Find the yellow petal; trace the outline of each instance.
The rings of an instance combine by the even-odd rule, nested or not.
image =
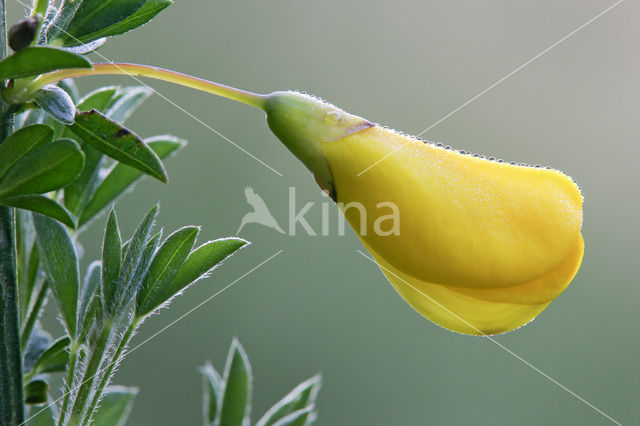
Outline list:
[[[494,296],[502,301],[485,300],[459,292],[460,288],[450,287],[431,283],[414,278],[393,267],[371,248],[367,247],[379,264],[381,269],[395,289],[417,312],[433,322],[447,329],[465,334],[478,335],[492,335],[511,331],[528,323],[550,304],[555,295],[549,294],[550,298],[536,303],[518,303],[518,296],[512,290],[519,287],[500,289],[494,289]],[[582,257],[582,245],[574,254],[550,277],[542,277],[534,282],[521,285],[536,293],[536,286],[547,286],[551,283],[560,283],[555,290],[562,291],[571,280],[577,271]],[[522,295],[532,294],[526,291]],[[475,289],[463,289],[466,290],[479,291]],[[510,296],[515,298],[509,302]]]
[[[322,143],[321,147],[333,174],[338,203],[360,202],[367,211],[366,233],[359,232],[363,241],[395,269],[425,282],[459,287],[480,288],[508,287],[535,280],[557,268],[572,252],[581,239],[582,197],[577,185],[566,175],[556,170],[513,165],[479,158],[434,146],[378,126],[374,126],[332,142]],[[390,212],[381,210],[377,204],[385,202],[396,203],[400,213],[400,235],[377,235],[373,228],[376,219]],[[360,228],[360,211],[347,208],[344,214],[357,232]]]

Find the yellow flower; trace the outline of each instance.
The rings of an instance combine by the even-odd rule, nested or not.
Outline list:
[[[268,97],[266,108],[269,127],[314,173],[318,182],[342,206],[346,217],[395,289],[419,313],[442,327],[465,334],[495,334],[509,331],[528,323],[567,287],[579,268],[583,253],[582,225],[582,198],[579,188],[568,176],[556,170],[509,164],[468,155],[421,141],[378,126],[314,98],[294,92],[276,92]],[[393,203],[399,211],[399,228],[396,233],[380,232],[380,221],[390,213],[379,208],[380,203]],[[351,202],[364,206],[367,216],[363,224],[361,210],[345,208]]]

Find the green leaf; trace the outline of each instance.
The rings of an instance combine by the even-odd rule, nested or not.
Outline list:
[[[31,381],[25,385],[25,403],[30,404],[41,404],[47,402],[47,393],[49,388],[47,382],[41,379],[37,379]]]
[[[144,303],[137,306],[136,314],[141,317],[146,315],[162,305],[168,302],[187,287],[207,275],[224,260],[249,243],[244,240],[236,238],[224,238],[205,243],[196,249],[192,251],[174,276],[172,280],[161,286],[156,286],[152,296],[148,297]]]
[[[5,175],[7,171],[21,159],[33,150],[52,141],[53,135],[53,129],[49,126],[41,124],[37,124],[19,129],[0,144],[0,180]]]
[[[101,282],[101,261],[94,261],[88,266],[85,276],[81,291],[80,305],[78,311],[78,323],[82,325],[86,323],[86,318],[94,314],[90,311],[96,306],[92,302],[94,298],[98,297],[97,290]]]
[[[121,34],[143,25],[172,3],[170,0],[149,0],[143,1],[121,0],[117,3],[122,3],[122,9],[113,9],[121,13],[115,17],[120,18],[119,21],[111,22],[115,20],[102,18],[99,22],[98,18],[94,18],[81,28],[77,29],[70,27],[69,31],[76,38],[64,37],[65,45],[73,45],[100,38]],[[113,3],[113,0],[109,1],[101,0],[85,0],[86,4],[96,3],[100,4]],[[132,13],[125,17],[122,16],[133,9]],[[78,12],[82,12],[84,4]],[[101,15],[107,15],[103,11]],[[136,4],[139,8],[135,9]],[[95,12],[97,15],[100,11]],[[137,4],[141,3],[141,7]]]
[[[76,112],[75,106],[73,100],[67,92],[58,86],[50,84],[45,86],[33,95],[33,99],[35,103],[52,116],[55,120],[68,125],[73,123]]]
[[[153,89],[145,86],[133,86],[119,89],[119,97],[109,108],[106,112],[105,115],[114,121],[121,123],[124,123],[139,106],[154,93]]]
[[[211,364],[207,362],[200,370],[203,376],[203,413],[204,425],[207,426],[212,425],[216,419],[218,412],[218,405],[221,399],[224,386],[223,380]]]
[[[68,139],[60,139],[36,149],[20,159],[7,173],[0,181],[0,198],[4,198],[22,194],[43,193],[58,189],[66,185],[75,179],[82,170],[84,163],[84,155],[75,141]]]
[[[27,47],[0,61],[0,80],[22,78],[41,74],[61,69],[70,68],[91,68],[91,63],[85,58],[62,49],[47,47]]]
[[[45,216],[34,213],[33,217],[39,248],[52,289],[68,332],[70,336],[75,336],[77,320],[77,306],[79,290],[79,275],[77,254],[70,236],[66,228],[58,222]]]
[[[314,405],[318,393],[321,385],[321,376],[317,375],[300,384],[267,411],[263,417],[256,423],[256,426],[271,426],[293,413],[302,411],[304,409]],[[305,422],[311,412],[310,410],[306,416],[293,416],[298,418],[305,417]],[[300,425],[308,424],[303,421]]]
[[[78,102],[77,107],[78,111],[88,111],[92,109],[95,109],[99,111],[104,112],[111,103],[114,97],[119,89],[118,86],[107,86],[96,89],[88,94]]]
[[[134,168],[121,163],[116,163],[111,169],[106,177],[98,186],[85,208],[79,215],[79,224],[83,225],[100,212],[127,190],[130,187],[142,176],[142,172]],[[160,136],[151,138],[145,140],[149,147],[161,158],[165,158],[184,146],[187,143],[171,136]]]
[[[167,182],[167,174],[161,161],[155,153],[137,135],[93,109],[88,112],[81,112],[76,115],[74,124],[69,127],[73,132],[94,148],[119,161],[134,167],[158,179],[163,182]]]
[[[226,363],[224,378],[225,386],[220,414],[220,426],[242,426],[248,418],[250,414],[250,404],[252,380],[251,367],[246,353],[237,339],[233,339]]]
[[[56,422],[55,420],[58,416],[55,403],[54,401],[46,401],[50,404],[42,405],[32,405],[28,407],[29,411],[29,420],[27,423],[28,426],[56,426]]]
[[[41,356],[50,346],[52,342],[52,338],[50,334],[37,326],[30,335],[23,354],[23,371],[32,371],[36,363]]]
[[[0,205],[5,205],[32,211],[38,213],[51,217],[59,221],[72,228],[75,228],[76,224],[76,219],[69,211],[52,199],[46,196],[40,195],[24,195],[1,199],[0,200]]]
[[[99,182],[99,173],[104,157],[101,152],[83,142],[80,144],[85,156],[85,166],[83,170],[76,180],[67,186],[64,191],[64,202],[66,207],[73,213],[77,215],[85,206]],[[109,86],[100,88],[90,93],[78,102],[77,110],[82,111],[96,109],[100,111],[104,111],[112,104],[118,90],[118,86]]]
[[[315,406],[313,404],[307,407],[293,412],[284,417],[273,424],[273,426],[302,426],[310,424],[315,420]]]
[[[118,386],[110,386],[106,391],[99,408],[93,417],[93,423],[97,426],[124,426],[131,411],[134,400],[138,392],[137,388]]]
[[[70,337],[62,337],[50,345],[39,358],[35,364],[33,370],[33,375],[44,373],[57,372],[64,372],[69,356],[68,350],[70,343]]]
[[[136,307],[136,311],[147,313],[164,302],[166,300],[159,300],[154,296],[160,295],[160,299],[163,299],[162,294],[162,288],[170,283],[187,258],[193,247],[200,229],[194,226],[187,226],[176,231],[167,238],[158,251],[151,262],[148,272],[143,281],[137,296]]]
[[[103,241],[102,258],[102,289],[103,303],[105,312],[112,311],[116,301],[116,288],[120,282],[119,280],[121,268],[122,254],[122,244],[116,213],[112,208],[108,218]]]
[[[130,301],[130,298],[135,295],[136,285],[135,279],[138,275],[140,266],[148,267],[148,264],[144,266],[145,254],[145,249],[149,240],[150,232],[155,222],[159,208],[157,204],[149,211],[136,230],[128,245],[121,267],[121,279],[115,290],[114,306],[107,305],[107,313],[112,316],[116,313],[118,309]]]

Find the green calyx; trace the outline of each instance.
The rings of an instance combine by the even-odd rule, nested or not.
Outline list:
[[[322,100],[302,93],[290,91],[279,91],[268,94],[264,109],[267,114],[267,122],[270,129],[285,145],[292,153],[298,157],[313,174],[320,187],[331,195],[335,199],[336,192],[333,178],[330,167],[321,149],[322,143],[331,143],[352,134],[373,126],[372,123],[362,118],[348,113],[337,107]]]

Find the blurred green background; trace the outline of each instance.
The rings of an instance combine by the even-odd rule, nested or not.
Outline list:
[[[337,236],[337,208],[331,204],[331,236],[308,237],[300,227],[295,238],[250,224],[240,234],[254,243],[145,324],[135,346],[280,249],[281,254],[132,353],[122,365],[114,382],[140,387],[130,425],[201,424],[201,383],[196,368],[208,358],[220,369],[232,337],[238,336],[250,355],[255,375],[254,420],[295,384],[320,371],[325,378],[319,401],[319,425],[467,425],[608,424],[609,420],[489,340],[448,333],[419,316],[394,291],[374,265],[355,251],[363,247],[350,229],[346,236]],[[587,245],[582,268],[570,287],[532,324],[496,340],[624,425],[640,423],[639,313],[640,289],[638,285],[640,107],[639,4],[628,1],[620,5],[423,135],[461,149],[515,161],[553,166],[569,173],[580,185],[585,197],[584,236]],[[293,88],[314,93],[356,114],[414,135],[449,113],[614,3],[610,1],[398,1],[392,2],[283,0],[266,2],[244,1],[179,1],[141,30],[111,40],[99,52],[110,60],[154,64],[259,92]],[[142,136],[170,133],[189,139],[190,145],[167,163],[171,181],[166,185],[147,179],[117,204],[119,216],[127,236],[146,210],[161,200],[160,223],[168,232],[187,223],[203,225],[202,239],[233,235],[248,207],[242,190],[250,185],[262,196],[282,226],[288,223],[288,187],[295,187],[299,209],[305,202],[316,202],[306,218],[319,231],[323,198],[309,174],[269,132],[261,111],[190,90],[148,81],[159,92],[283,174],[281,178],[156,94],[128,123]],[[83,236],[86,263],[97,257],[104,216]],[[93,78],[79,82],[84,91],[103,83],[136,84],[129,78]],[[24,12],[18,2],[10,1],[14,20]]]

